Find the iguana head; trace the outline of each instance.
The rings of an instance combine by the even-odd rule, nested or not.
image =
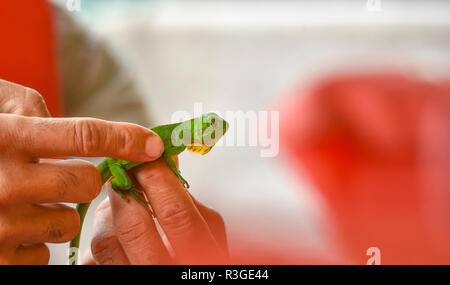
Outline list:
[[[207,113],[200,117],[195,118],[190,121],[191,138],[190,143],[185,146],[187,150],[193,153],[198,153],[203,155],[209,152],[212,148],[225,134],[229,128],[229,124],[223,119],[215,113]]]

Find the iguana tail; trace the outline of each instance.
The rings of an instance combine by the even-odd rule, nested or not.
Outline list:
[[[88,203],[83,203],[77,204],[76,209],[80,217],[80,229],[76,237],[70,242],[69,253],[68,252],[69,258],[69,265],[77,265],[78,258],[79,254],[79,248],[81,233],[83,227],[83,223],[91,202]],[[97,166],[97,167],[101,175],[102,181],[102,186],[106,183],[111,176],[109,168],[106,161],[104,161]]]

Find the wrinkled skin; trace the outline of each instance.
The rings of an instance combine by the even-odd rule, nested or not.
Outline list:
[[[59,203],[63,202],[74,203],[87,202],[96,197],[101,188],[101,179],[96,167],[85,161],[72,159],[61,161],[54,158],[69,156],[106,156],[115,155],[125,159],[140,161],[150,161],[158,158],[164,148],[159,136],[144,128],[131,124],[116,123],[93,119],[60,119],[50,118],[45,103],[40,94],[28,88],[0,80],[0,264],[47,264],[49,259],[49,251],[44,243],[62,243],[73,239],[79,230],[79,217],[76,211]]]

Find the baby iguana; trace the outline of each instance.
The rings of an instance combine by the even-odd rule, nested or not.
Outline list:
[[[186,149],[191,152],[204,155],[209,152],[216,143],[227,132],[229,124],[215,113],[209,113],[199,117],[184,122],[154,127],[150,129],[161,137],[164,145],[164,149],[162,156],[170,168],[180,180],[182,184],[185,188],[189,188],[189,184],[181,175],[172,157],[178,155]],[[112,177],[111,182],[112,187],[125,201],[129,202],[128,195],[142,205],[151,212],[149,205],[142,191],[134,187],[127,171],[145,162],[133,162],[111,158],[107,158],[98,165],[102,180],[103,185]],[[69,264],[76,265],[78,253],[81,232],[84,218],[91,203],[82,203],[77,205],[77,210],[80,217],[80,230],[78,234],[70,243],[69,256]]]

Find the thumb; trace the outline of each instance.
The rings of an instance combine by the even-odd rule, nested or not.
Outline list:
[[[91,247],[87,254],[83,257],[83,264],[90,264],[109,265],[116,264],[124,265],[129,264],[128,259],[119,242],[115,234],[114,229],[111,206],[108,197],[98,207],[95,213],[94,220],[94,234],[91,243]]]
[[[154,221],[152,217],[146,209],[137,203],[134,199],[130,199],[129,203],[125,202],[116,192],[112,190],[111,184],[107,182],[106,187],[110,200],[112,212],[114,227],[116,235],[131,264],[150,264],[157,265],[170,263],[170,257]]]

